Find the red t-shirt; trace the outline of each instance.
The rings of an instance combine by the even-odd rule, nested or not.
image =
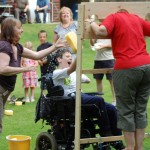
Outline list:
[[[112,39],[112,47],[114,56],[116,60],[115,63],[114,69],[127,69],[136,67],[141,66],[146,64],[150,64],[150,57],[147,51],[146,50],[145,36],[150,36],[150,23],[135,15],[127,13],[128,12],[120,12],[118,13],[109,15],[104,21],[104,22],[101,24],[105,26],[108,32],[109,37]]]

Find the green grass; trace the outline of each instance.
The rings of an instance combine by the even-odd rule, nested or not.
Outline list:
[[[13,116],[8,116],[4,115],[3,122],[3,132],[0,136],[0,150],[7,150],[8,148],[8,141],[6,140],[6,136],[9,135],[27,135],[31,136],[31,150],[34,150],[36,137],[39,133],[43,131],[48,131],[46,130],[50,127],[45,125],[43,129],[42,126],[42,120],[35,124],[34,122],[36,102],[32,103],[27,103],[24,105],[20,106],[16,106],[7,103],[5,109],[11,109],[15,112]],[[35,49],[39,45],[39,41],[37,36],[38,32],[42,29],[46,30],[48,34],[48,41],[52,43],[53,30],[55,26],[56,25],[44,24],[34,24],[30,25],[26,24],[27,25],[23,25],[24,32],[21,39],[20,43],[23,44],[27,41],[32,41]],[[88,40],[85,40],[83,46],[84,44],[83,53],[83,68],[90,69],[88,68],[93,68],[93,61],[95,53],[92,51],[90,49]],[[22,80],[21,75],[22,74],[18,75],[16,87],[13,93],[16,97],[23,97],[24,95],[24,90],[22,87]],[[111,103],[112,101],[110,87],[108,82],[104,79],[104,97],[106,101]],[[87,92],[90,91],[96,91],[96,87],[95,82],[93,79],[92,75],[87,75],[91,78],[91,83],[82,86],[83,90]],[[145,146],[144,150],[146,150],[150,149],[149,139],[145,139],[144,146]],[[36,101],[37,101],[40,95],[40,89],[41,88],[37,87],[35,93],[35,97]],[[148,116],[149,118],[150,110],[150,102],[149,102],[147,110],[148,110]],[[149,125],[146,129],[146,132],[150,132],[150,123],[149,121]],[[148,44],[148,48],[150,51],[150,44]],[[40,72],[38,68],[38,73],[40,76]],[[90,148],[88,148],[88,150],[93,150]]]

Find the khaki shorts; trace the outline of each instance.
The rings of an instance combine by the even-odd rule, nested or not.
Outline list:
[[[146,65],[144,66],[138,67],[130,69],[124,70],[114,70],[112,74],[116,96],[117,103],[118,117],[118,124],[117,122],[118,128],[119,128],[126,131],[131,132],[135,131],[137,129],[144,129],[147,125],[147,117],[146,108],[150,93],[150,65]]]

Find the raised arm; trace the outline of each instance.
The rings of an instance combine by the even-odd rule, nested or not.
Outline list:
[[[67,70],[68,75],[69,75],[76,70],[76,58],[75,58],[71,65]]]
[[[32,59],[37,60],[44,58],[46,56],[59,48],[68,46],[68,43],[66,42],[62,42],[61,38],[60,40],[59,38],[56,43],[52,46],[48,48],[41,51],[35,52],[30,50],[26,48],[24,48],[22,56],[25,57]]]
[[[106,27],[104,25],[100,25],[100,26],[96,23],[92,21],[90,23],[92,31],[93,31],[95,35],[100,36],[104,36],[105,38],[108,34]]]

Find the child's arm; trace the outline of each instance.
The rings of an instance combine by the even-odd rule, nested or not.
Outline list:
[[[84,74],[82,74],[82,83],[90,83],[91,82],[90,78],[89,78]]]
[[[39,65],[42,66],[48,62],[47,57],[42,58],[44,59],[38,60]]]
[[[43,61],[42,60],[38,60],[38,64],[41,66],[43,66]]]
[[[105,42],[98,42],[94,44],[96,45],[94,45],[96,50],[104,50],[104,48],[110,48],[112,47],[110,39],[109,41],[107,38]],[[105,50],[106,50],[107,49],[105,49]],[[108,50],[109,50],[110,49],[108,49]]]
[[[38,61],[35,61],[35,62],[34,66],[37,67],[38,65]]]
[[[42,64],[46,64],[48,61],[47,57],[44,57],[41,61],[44,63]]]
[[[108,45],[99,45],[99,48],[95,50],[103,50],[105,48],[111,48],[111,44],[106,44]]]
[[[76,69],[76,57],[70,66],[67,70],[67,74],[69,75],[75,71]]]

